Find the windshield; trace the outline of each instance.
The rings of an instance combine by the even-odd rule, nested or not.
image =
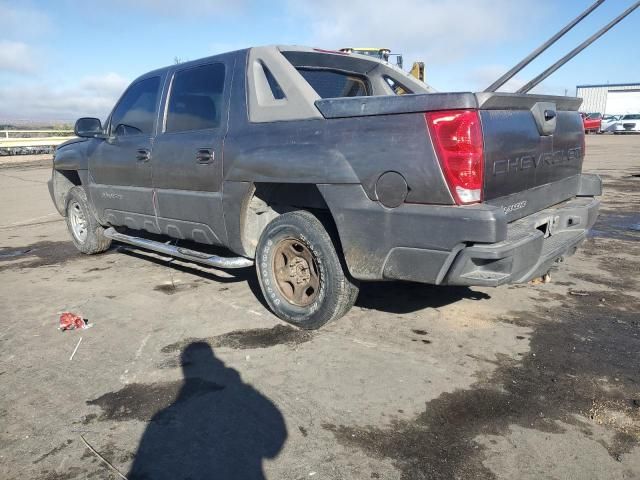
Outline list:
[[[622,118],[622,120],[640,120],[640,114],[633,114],[629,115],[624,115]]]

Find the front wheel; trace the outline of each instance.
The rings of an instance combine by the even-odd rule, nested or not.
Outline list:
[[[267,302],[274,313],[283,320],[305,329],[316,329],[330,321],[344,315],[354,304],[359,290],[356,280],[352,279],[341,261],[332,239],[320,221],[311,213],[304,211],[296,211],[283,214],[269,223],[261,235],[256,252],[256,268],[261,287]]]
[[[66,223],[73,242],[76,248],[80,251],[86,254],[93,254],[102,252],[107,250],[111,244],[111,240],[104,236],[104,229],[98,222],[91,208],[87,198],[85,190],[79,186],[75,186],[69,191],[66,209]]]

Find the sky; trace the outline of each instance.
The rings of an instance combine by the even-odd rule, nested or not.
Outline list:
[[[111,0],[105,3],[74,0],[0,0],[0,123],[71,121],[80,116],[97,116],[104,119],[128,84],[144,72],[174,63],[174,59],[190,60],[246,47],[273,44],[295,44],[330,49],[346,47],[384,47],[403,54],[406,70],[414,60],[425,61],[427,82],[438,91],[480,91],[589,6],[594,0],[350,0],[260,0]],[[640,82],[639,40],[640,8],[544,82],[536,92],[575,95],[576,84]],[[608,0],[506,86],[505,91],[514,91],[623,11],[636,0]]]

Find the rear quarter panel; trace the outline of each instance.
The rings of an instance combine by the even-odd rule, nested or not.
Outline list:
[[[426,130],[424,116],[419,113],[368,117],[246,124],[231,127],[225,145],[225,179],[232,181],[331,184],[362,184],[369,199],[376,200],[375,184],[380,175],[387,171],[396,171],[405,177],[409,186],[408,202],[442,204],[451,204],[452,200],[445,183],[430,140]]]

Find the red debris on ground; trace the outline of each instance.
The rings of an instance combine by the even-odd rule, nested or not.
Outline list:
[[[65,331],[65,330],[84,329],[89,328],[88,321],[77,315],[70,312],[63,312],[60,317],[60,330]]]

